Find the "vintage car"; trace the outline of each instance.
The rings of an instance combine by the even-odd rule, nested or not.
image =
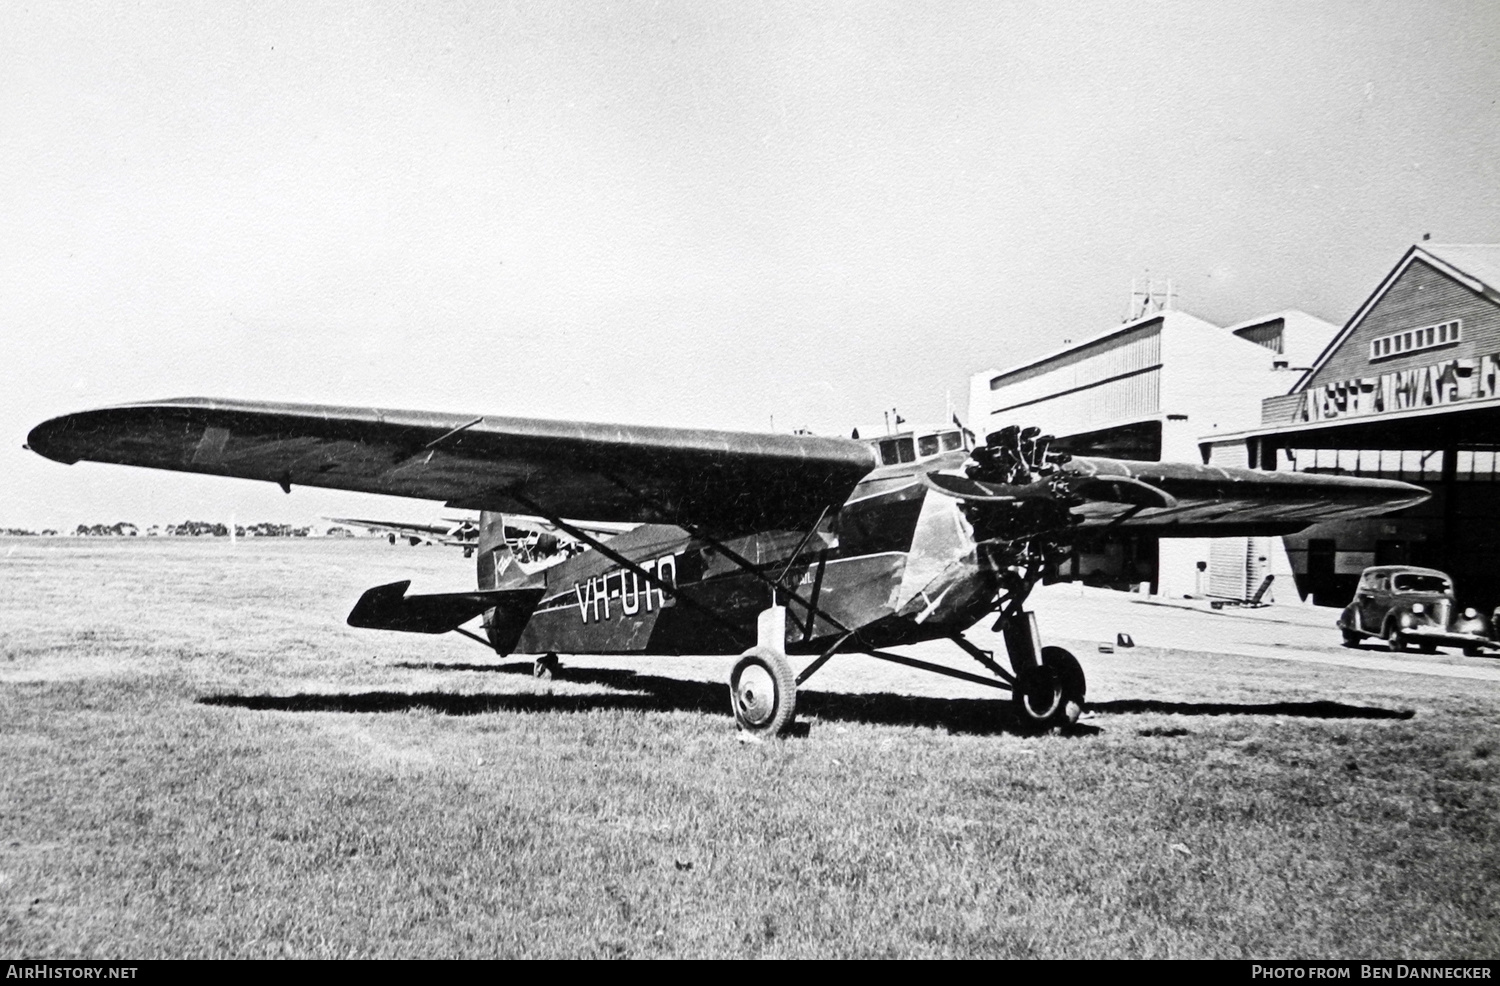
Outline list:
[[[1493,641],[1491,623],[1473,607],[1458,609],[1451,578],[1439,570],[1402,565],[1367,567],[1361,576],[1354,598],[1335,623],[1342,632],[1344,645],[1355,648],[1364,637],[1382,637],[1392,651],[1403,651],[1411,645],[1431,654],[1440,646],[1461,647],[1466,655],[1477,656],[1489,650],[1500,650],[1500,642]]]

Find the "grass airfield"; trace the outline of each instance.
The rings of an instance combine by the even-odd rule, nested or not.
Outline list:
[[[0,954],[30,957],[815,957],[1492,958],[1500,952],[1500,688],[1484,659],[1425,658],[1476,677],[1430,675],[1369,649],[1358,667],[1214,651],[1270,614],[1167,614],[1202,626],[1194,649],[1121,601],[1049,600],[1040,610],[1047,640],[1071,645],[1089,672],[1091,715],[1067,736],[1015,733],[1004,693],[860,658],[836,657],[798,696],[806,736],[756,745],[739,742],[727,710],[728,658],[565,658],[562,679],[544,683],[466,639],[353,631],[342,620],[363,588],[408,577],[416,593],[472,586],[472,566],[452,550],[361,541],[0,538]],[[1337,657],[1331,612],[1276,621],[1280,650]],[[1134,635],[1140,647],[1103,655],[1096,646],[1105,622]],[[973,669],[951,646],[928,645],[913,654]]]

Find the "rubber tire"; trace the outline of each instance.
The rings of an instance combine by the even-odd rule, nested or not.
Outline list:
[[[1061,678],[1064,691],[1065,706],[1063,716],[1064,724],[1071,725],[1076,723],[1084,708],[1087,687],[1086,676],[1080,663],[1072,653],[1063,648],[1054,646],[1044,646],[1041,651],[1041,658],[1043,665],[1054,669]]]
[[[1428,643],[1421,643],[1419,647],[1420,652],[1424,654],[1438,654],[1438,648],[1436,644]]]
[[[1388,631],[1385,639],[1389,650],[1393,653],[1404,653],[1407,649],[1407,643],[1401,636],[1399,628],[1393,626]]]
[[[547,653],[535,659],[533,665],[533,676],[538,679],[545,680],[553,680],[560,668],[560,663],[557,653]]]
[[[731,709],[739,729],[758,737],[783,735],[796,719],[796,678],[784,654],[770,648],[757,647],[746,651],[735,664],[730,677],[730,693]],[[763,690],[765,684],[770,684],[770,694],[766,695]]]
[[[1023,728],[1042,730],[1066,723],[1068,703],[1062,674],[1056,668],[1044,665],[1021,668],[1012,687],[1012,704]]]
[[[1358,648],[1363,635],[1347,630],[1342,630],[1343,646],[1347,648]]]
[[[1480,647],[1464,647],[1463,652],[1464,656],[1475,657],[1480,657],[1484,656],[1485,652],[1484,648]]]

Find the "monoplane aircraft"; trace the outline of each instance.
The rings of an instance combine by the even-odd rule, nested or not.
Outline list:
[[[354,518],[326,517],[331,521],[384,533],[392,546],[405,539],[411,546],[427,544],[462,548],[465,559],[472,557],[478,546],[479,522],[473,518],[450,518],[445,526],[411,522]],[[524,563],[540,563],[561,551],[570,554],[579,547],[579,543],[547,521],[537,518],[506,515],[505,538],[512,552]],[[595,523],[574,520],[569,522],[588,532],[604,538],[612,537],[631,529],[636,525]]]
[[[336,523],[360,527],[383,533],[393,546],[403,539],[413,547],[423,544],[462,547],[465,559],[471,557],[476,549],[479,528],[477,522],[467,518],[454,520],[443,525],[425,524],[410,522],[374,520],[355,518],[326,517]]]
[[[87,460],[267,481],[444,501],[453,509],[479,510],[476,590],[408,596],[408,581],[366,591],[347,618],[356,627],[425,633],[459,631],[506,655],[533,655],[540,674],[557,668],[557,654],[741,654],[729,677],[731,706],[739,727],[753,734],[782,734],[794,719],[797,689],[837,653],[858,653],[1007,690],[1021,722],[1037,729],[1075,722],[1086,697],[1086,680],[1078,661],[1062,648],[1043,646],[1025,601],[1048,567],[1073,544],[1115,530],[1183,537],[1286,534],[1317,522],[1388,512],[1420,503],[1428,491],[1395,481],[1085,457],[1055,453],[1038,429],[1005,428],[971,451],[957,428],[855,439],[596,424],[310,405],[190,398],[85,411],[48,420],[30,432],[28,448],[64,464]],[[593,549],[539,569],[519,564],[505,539],[506,514],[536,515]],[[951,640],[989,673],[973,674],[891,652],[891,647],[938,639]],[[964,632],[994,613],[1010,666],[965,638]],[[606,541],[564,518],[641,525]],[[796,674],[788,655],[812,658]],[[462,627],[482,616],[483,637]]]

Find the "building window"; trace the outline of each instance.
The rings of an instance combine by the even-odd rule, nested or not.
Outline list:
[[[1377,360],[1393,356],[1449,345],[1461,341],[1461,319],[1391,334],[1370,340],[1370,360]]]
[[[1500,457],[1494,447],[1488,448],[1462,449],[1456,452],[1455,467],[1455,480],[1462,482],[1485,482],[1492,483],[1497,481],[1497,466],[1500,466]]]
[[[1295,472],[1318,473],[1392,479],[1414,482],[1437,482],[1442,478],[1443,454],[1442,450],[1420,450],[1286,449],[1285,453],[1291,470]],[[1493,471],[1494,455],[1489,460]],[[1459,465],[1465,461],[1460,452]]]

